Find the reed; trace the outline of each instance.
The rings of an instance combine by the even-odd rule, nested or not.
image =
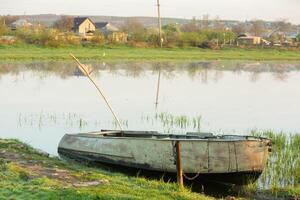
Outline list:
[[[289,134],[281,132],[280,133],[276,133],[272,131],[257,131],[255,130],[251,132],[251,135],[270,138],[272,141],[272,153],[271,153],[266,167],[261,177],[258,182],[257,187],[260,188],[273,190],[275,191],[281,188],[299,187],[300,179],[299,175],[300,173],[300,158],[299,154],[300,150],[300,134]]]
[[[201,116],[189,117],[185,115],[173,115],[170,113],[166,112],[163,112],[155,114],[154,121],[161,124],[165,130],[172,131],[170,130],[179,129],[182,133],[182,131],[186,131],[188,129],[200,132],[201,125],[201,121],[202,117]],[[149,117],[145,119],[148,119],[149,121]]]
[[[78,128],[79,130],[83,130],[87,128],[91,128],[100,129],[106,127],[118,128],[118,124],[113,120],[107,120],[109,121],[101,120],[90,120],[83,116],[83,115],[75,113],[66,113],[44,112],[42,111],[38,113],[19,113],[18,118],[18,127],[28,127],[37,128],[38,130],[47,129],[48,127],[59,126],[63,126],[69,128]],[[130,121],[121,119],[120,121],[123,127],[127,128],[129,126],[129,122]]]

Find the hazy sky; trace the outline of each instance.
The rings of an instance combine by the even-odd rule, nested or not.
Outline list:
[[[218,16],[223,19],[235,19],[240,20],[253,19],[276,20],[284,18],[289,20],[291,22],[300,24],[300,0],[160,0],[162,16],[165,17],[191,18],[194,16],[199,19],[204,14],[208,14],[212,17]],[[100,15],[123,16],[156,16],[156,0],[73,0],[0,0],[0,15],[13,14],[44,14],[48,13],[59,14],[86,15]]]

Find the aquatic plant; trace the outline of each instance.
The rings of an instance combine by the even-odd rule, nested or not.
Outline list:
[[[182,133],[186,132],[187,129],[199,132],[201,127],[201,121],[202,117],[201,116],[189,117],[185,115],[174,115],[170,113],[166,112],[162,112],[160,113],[156,113],[154,117],[148,116],[142,116],[141,118],[142,122],[145,121],[148,123],[152,123],[153,124],[155,123],[163,127],[163,131],[169,133],[174,132],[178,132]]]
[[[263,188],[271,189],[291,187],[299,186],[300,162],[300,154],[299,156],[300,148],[300,134],[287,134],[282,132],[278,133],[275,133],[271,131],[265,131],[261,132],[255,130],[250,133],[255,136],[266,137],[272,140],[272,153],[271,153],[266,167],[258,183],[258,187]]]
[[[79,130],[83,130],[88,127],[89,127],[93,124],[95,129],[103,128],[103,126],[113,127],[116,128],[116,123],[112,120],[110,120],[106,122],[102,120],[88,120],[81,115],[76,113],[64,113],[46,112],[42,111],[39,113],[30,113],[32,114],[24,113],[20,113],[18,117],[18,126],[21,127],[25,126],[29,126],[33,128],[38,128],[38,130],[41,130],[50,126],[59,125],[61,125],[70,128],[78,128]],[[122,125],[126,128],[128,127],[128,120],[121,120]]]

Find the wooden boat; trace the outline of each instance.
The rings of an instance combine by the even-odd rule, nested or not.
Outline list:
[[[182,135],[160,134],[156,132],[138,131],[107,131],[103,130],[98,132],[71,134],[66,134],[61,140],[58,147],[58,153],[62,156],[73,159],[111,164],[132,168],[161,172],[176,173],[175,151],[174,146],[176,141],[180,141],[181,147],[181,156],[183,173],[187,176],[193,176],[198,175],[204,179],[232,184],[244,184],[257,179],[262,172],[266,164],[269,153],[271,149],[271,141],[265,138],[249,136],[225,135],[215,136],[210,133],[189,133]]]

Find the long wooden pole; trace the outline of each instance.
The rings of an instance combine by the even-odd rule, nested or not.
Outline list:
[[[79,68],[88,78],[93,84],[101,95],[107,105],[114,117],[121,131],[122,130],[123,130],[122,126],[119,119],[113,110],[109,102],[105,96],[103,91],[98,86],[91,77],[88,70],[74,55],[70,53],[70,55],[77,63]]]
[[[180,187],[183,187],[183,174],[182,167],[181,152],[181,145],[179,141],[176,141],[175,145],[176,147],[176,161],[177,177],[177,182]]]

